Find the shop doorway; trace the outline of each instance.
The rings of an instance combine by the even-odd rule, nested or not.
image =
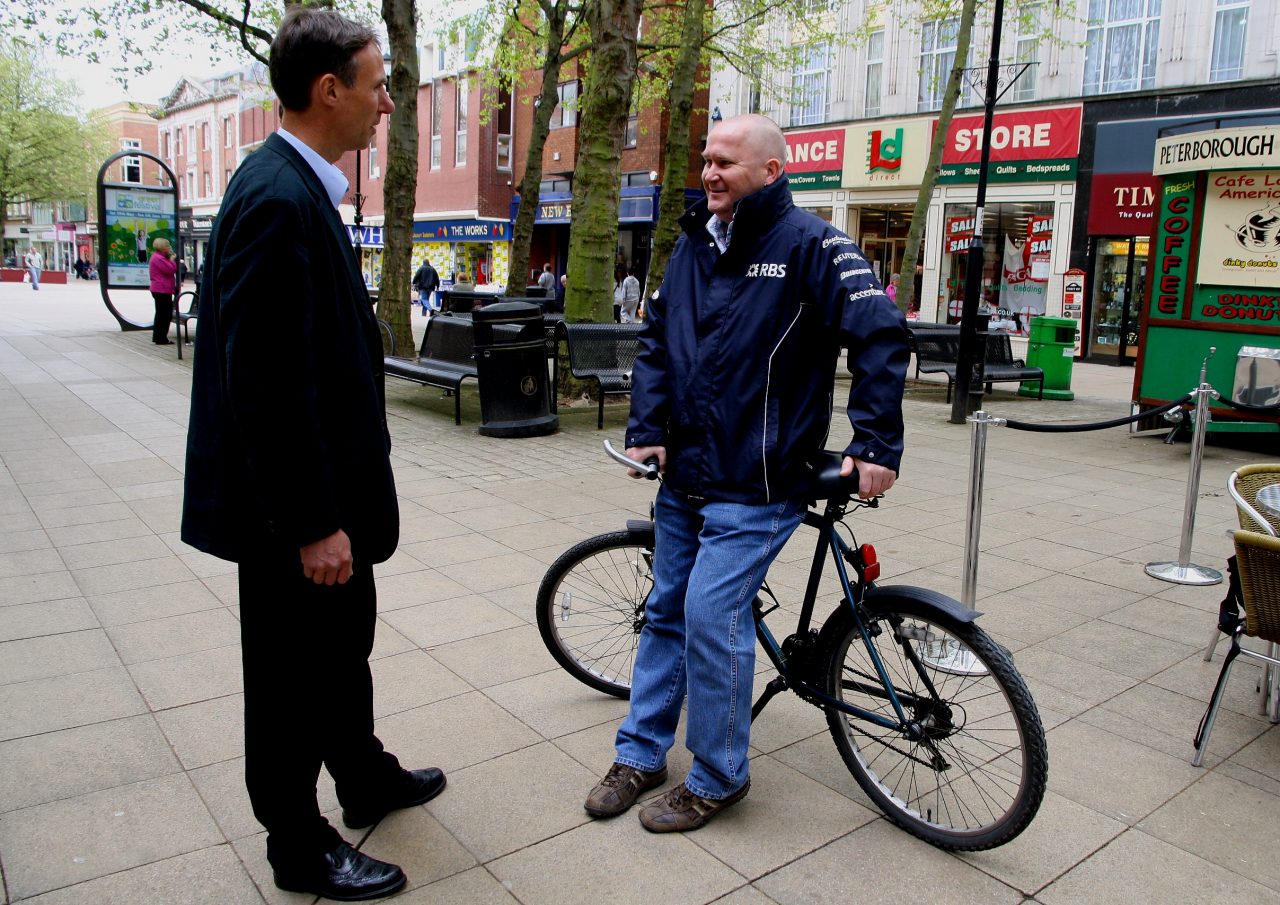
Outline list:
[[[1096,238],[1091,259],[1092,267],[1089,340],[1089,358],[1104,363],[1133,365],[1138,355],[1141,317],[1145,304],[1149,242],[1147,238],[1124,237],[1114,238]]]
[[[905,205],[879,207],[859,207],[858,214],[857,241],[877,278],[886,284],[891,275],[900,271],[912,217],[912,207]]]

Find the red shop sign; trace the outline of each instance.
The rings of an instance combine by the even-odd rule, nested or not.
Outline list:
[[[1159,179],[1149,173],[1094,173],[1092,177],[1087,230],[1090,235],[1148,236],[1154,234],[1155,203],[1159,190]]]
[[[845,129],[829,129],[785,134],[787,154],[786,168],[788,172],[820,172],[842,170],[845,134]]]
[[[992,127],[991,161],[1038,160],[1073,158],[1078,157],[1081,123],[1081,106],[1023,110],[995,114]],[[943,164],[980,163],[983,135],[983,116],[956,117],[949,126],[943,157]]]

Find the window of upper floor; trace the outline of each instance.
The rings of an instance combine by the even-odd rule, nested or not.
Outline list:
[[[203,174],[203,197],[208,198],[213,197],[213,179],[212,172],[206,170]]]
[[[234,137],[234,125],[232,116],[228,116],[223,118],[223,148],[232,148]]]
[[[1030,64],[1018,77],[1006,96],[1010,101],[1021,102],[1036,100],[1037,94],[1037,65],[1041,39],[1045,25],[1044,21],[1045,3],[1038,1],[1018,4],[1014,21],[1015,31],[1013,43],[1014,63]]]
[[[120,180],[125,183],[142,184],[142,159],[138,155],[121,158]],[[121,138],[120,147],[122,151],[141,148],[142,144],[140,140],[127,138]]]
[[[1237,80],[1244,76],[1244,61],[1250,0],[1216,0],[1212,52],[1208,78],[1210,82]]]
[[[572,193],[572,179],[565,177],[550,177],[541,181],[539,192],[542,195],[553,193]]]
[[[457,102],[455,146],[455,167],[460,167],[465,165],[467,161],[468,113],[469,89],[468,80],[460,77],[456,82],[456,94]]]
[[[557,85],[557,103],[551,117],[550,124],[550,129],[564,128],[576,126],[578,118],[578,99],[580,84],[578,80],[574,80]]]
[[[512,163],[512,97],[509,89],[504,87],[497,91],[497,109],[495,117],[495,122],[497,135],[495,164],[498,170],[511,171]]]
[[[207,151],[210,150],[210,126],[208,122],[204,122],[200,124],[201,144],[201,150]]]
[[[371,180],[376,179],[380,176],[380,171],[379,152],[376,134],[371,139],[367,150],[367,154],[369,163],[368,168],[368,176]]]
[[[1092,95],[1152,88],[1155,82],[1162,0],[1089,0],[1083,90],[1084,95]]]
[[[955,65],[959,27],[959,18],[953,18],[922,22],[918,104],[918,111],[935,111],[941,109],[949,77]],[[967,83],[962,79],[959,105],[965,105],[970,98]]]
[[[789,126],[799,126],[823,123],[829,120],[831,65],[830,45],[826,42],[819,42],[806,49],[797,61],[792,73],[791,86]]]
[[[161,151],[162,158],[172,160],[172,150],[171,135],[169,131],[165,130],[160,133]]]
[[[439,169],[441,165],[442,119],[442,83],[437,81],[433,83],[430,99],[431,109],[430,113],[431,129],[430,165],[431,169]]]
[[[863,116],[868,117],[879,116],[881,111],[883,88],[885,30],[881,28],[869,33],[866,46],[866,62],[864,80],[864,102]]]

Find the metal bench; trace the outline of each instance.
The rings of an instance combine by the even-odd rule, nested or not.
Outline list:
[[[461,424],[460,386],[465,378],[477,378],[474,348],[473,327],[470,318],[437,315],[430,318],[416,360],[403,358],[392,355],[384,356],[384,371],[388,375],[443,389],[452,394],[455,400],[455,424]]]
[[[985,345],[983,381],[987,392],[991,392],[993,382],[1037,382],[1039,386],[1039,398],[1043,398],[1044,371],[1040,368],[1027,366],[1023,360],[1013,358],[1010,337],[1006,334],[978,334]],[[944,373],[947,378],[947,403],[951,400],[955,380],[960,341],[958,331],[954,335],[949,333],[920,331],[913,336],[916,356],[916,378],[922,373]]]
[[[570,373],[578,379],[595,381],[598,389],[598,430],[603,428],[604,399],[606,395],[623,395],[631,393],[631,374],[639,348],[638,338],[644,324],[584,323],[562,323],[559,329],[567,344]]]

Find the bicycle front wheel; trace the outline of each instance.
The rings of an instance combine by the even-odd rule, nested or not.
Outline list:
[[[983,850],[1009,842],[1030,824],[1043,798],[1047,780],[1047,745],[1036,707],[1009,654],[975,624],[960,621],[908,593],[880,595],[865,618],[869,646],[845,603],[821,630],[827,687],[830,696],[896,722],[898,718],[869,651],[879,659],[907,719],[906,730],[888,729],[830,707],[826,708],[830,730],[843,760],[862,789],[893,822],[931,844],[951,850]]]
[[[541,584],[537,598],[537,622],[542,639],[558,663],[574,677],[593,688],[620,698],[629,698],[631,671],[644,620],[644,605],[652,586],[653,531],[629,530],[591,537],[562,554],[550,567]]]

